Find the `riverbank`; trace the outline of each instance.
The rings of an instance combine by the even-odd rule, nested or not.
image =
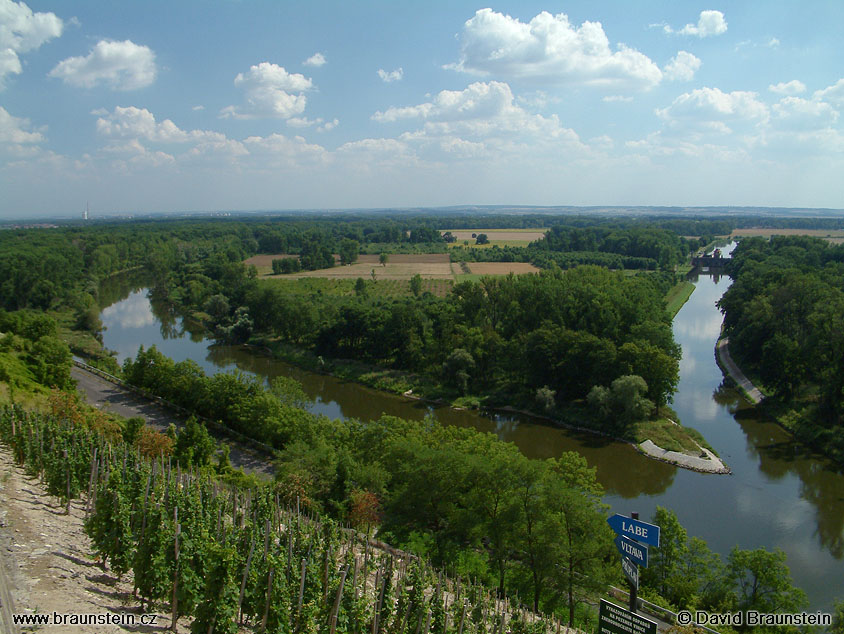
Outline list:
[[[716,359],[723,372],[729,376],[735,383],[737,387],[753,405],[758,405],[764,400],[765,396],[744,374],[741,370],[735,363],[730,355],[728,347],[729,343],[729,337],[724,337],[719,339],[716,345]]]
[[[730,356],[728,347],[729,339],[725,336],[716,344],[716,360],[723,373],[735,382],[737,388],[754,407],[758,412],[771,420],[793,436],[794,440],[805,446],[808,450],[831,460],[838,471],[844,471],[844,447],[828,428],[818,426],[814,421],[817,414],[814,410],[814,403],[806,400],[784,401],[774,395],[768,398],[746,376]]]
[[[673,320],[676,315],[690,298],[695,289],[695,285],[687,280],[685,280],[675,285],[666,295],[666,310]]]
[[[402,388],[416,384],[419,377],[392,370],[373,368],[359,362],[347,360],[324,360],[306,351],[284,344],[268,345],[265,341],[262,345],[243,346],[253,354],[259,353],[279,359],[308,371],[350,381],[409,400],[439,407],[446,407],[456,410],[474,409],[492,414],[519,415],[526,416],[540,424],[556,428],[590,434],[630,445],[646,457],[701,473],[726,474],[731,472],[710,447],[703,446],[706,441],[693,430],[687,429],[667,418],[638,423],[634,439],[617,437],[596,429],[579,425],[570,421],[582,418],[573,408],[568,420],[559,416],[540,414],[530,410],[509,405],[480,405],[481,397],[465,397],[452,401],[419,393],[412,387]],[[654,440],[665,446],[661,447]]]

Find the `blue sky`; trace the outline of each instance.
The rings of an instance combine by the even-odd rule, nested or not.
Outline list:
[[[178,211],[437,206],[471,204],[580,205],[734,205],[844,208],[844,47],[841,43],[844,2],[731,1],[722,3],[601,1],[481,4],[464,2],[265,2],[253,1],[19,2],[0,0],[0,216],[79,215],[89,200],[92,214]]]

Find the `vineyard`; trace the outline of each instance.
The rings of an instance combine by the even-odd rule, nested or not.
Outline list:
[[[356,294],[355,287],[356,279],[346,278],[304,277],[291,279],[287,277],[274,277],[269,279],[287,293],[307,295],[317,293],[329,295],[352,296]],[[364,279],[367,296],[376,298],[383,297],[411,297],[410,279],[383,279],[378,276],[380,269],[376,269],[376,280],[372,280],[368,273]],[[438,297],[445,297],[451,291],[453,284],[452,279],[426,278],[422,277],[420,294],[428,292]]]
[[[517,600],[498,599],[493,591],[471,580],[449,577],[417,558],[330,521],[321,520],[302,511],[290,491],[268,487],[245,489],[224,485],[209,474],[180,468],[166,458],[147,459],[124,443],[108,443],[103,436],[74,421],[6,406],[0,412],[0,440],[11,448],[15,461],[44,483],[49,493],[59,498],[69,511],[71,499],[83,498],[86,512],[85,529],[104,568],[121,577],[131,572],[135,595],[146,609],[167,607],[174,627],[179,620],[191,621],[191,631],[206,634],[236,632],[243,627],[262,632],[353,632],[378,634],[549,633],[566,631],[553,617],[543,617],[522,609]]]

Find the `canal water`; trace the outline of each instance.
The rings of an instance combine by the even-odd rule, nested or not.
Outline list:
[[[690,536],[700,537],[725,559],[731,549],[780,548],[786,552],[793,579],[809,596],[811,610],[830,610],[835,599],[844,599],[844,477],[828,466],[823,458],[806,453],[780,427],[754,416],[752,409],[736,391],[725,387],[713,354],[722,319],[715,304],[730,284],[729,278],[702,274],[694,280],[695,292],[674,319],[674,335],[682,350],[679,387],[672,404],[684,425],[698,429],[733,471],[732,475],[707,475],[684,470],[643,457],[630,446],[591,435],[557,429],[521,416],[484,416],[476,412],[436,408],[323,375],[311,373],[237,347],[213,346],[165,306],[150,301],[143,284],[118,279],[102,291],[108,305],[102,312],[104,346],[116,352],[119,361],[136,354],[139,346],[154,346],[174,360],[193,359],[208,373],[238,369],[268,378],[283,375],[295,377],[314,401],[312,410],[333,417],[353,417],[366,420],[385,414],[417,419],[432,414],[444,424],[475,427],[517,444],[526,455],[537,458],[556,456],[565,451],[578,451],[595,467],[612,511],[625,514],[635,511],[647,521],[659,505],[673,509]]]

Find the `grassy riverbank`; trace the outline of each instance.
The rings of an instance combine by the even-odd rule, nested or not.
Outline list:
[[[535,412],[535,403],[526,400],[514,401],[512,395],[506,398],[502,395],[472,395],[460,396],[446,390],[428,377],[373,366],[352,360],[332,359],[326,360],[305,350],[276,341],[264,339],[254,339],[252,344],[275,358],[313,372],[323,373],[397,395],[403,395],[411,391],[413,397],[457,408],[480,409],[486,408],[525,414],[552,425],[564,426],[597,433],[604,433],[591,426],[590,415],[583,402],[563,403],[550,412]],[[666,450],[698,455],[701,447],[714,451],[699,432],[674,422],[679,416],[669,408],[663,407],[655,419],[641,421],[632,426],[629,436],[619,439],[639,444],[647,440]]]
[[[695,285],[687,280],[683,280],[670,289],[666,296],[666,309],[672,320],[682,307],[688,300],[695,289]]]

